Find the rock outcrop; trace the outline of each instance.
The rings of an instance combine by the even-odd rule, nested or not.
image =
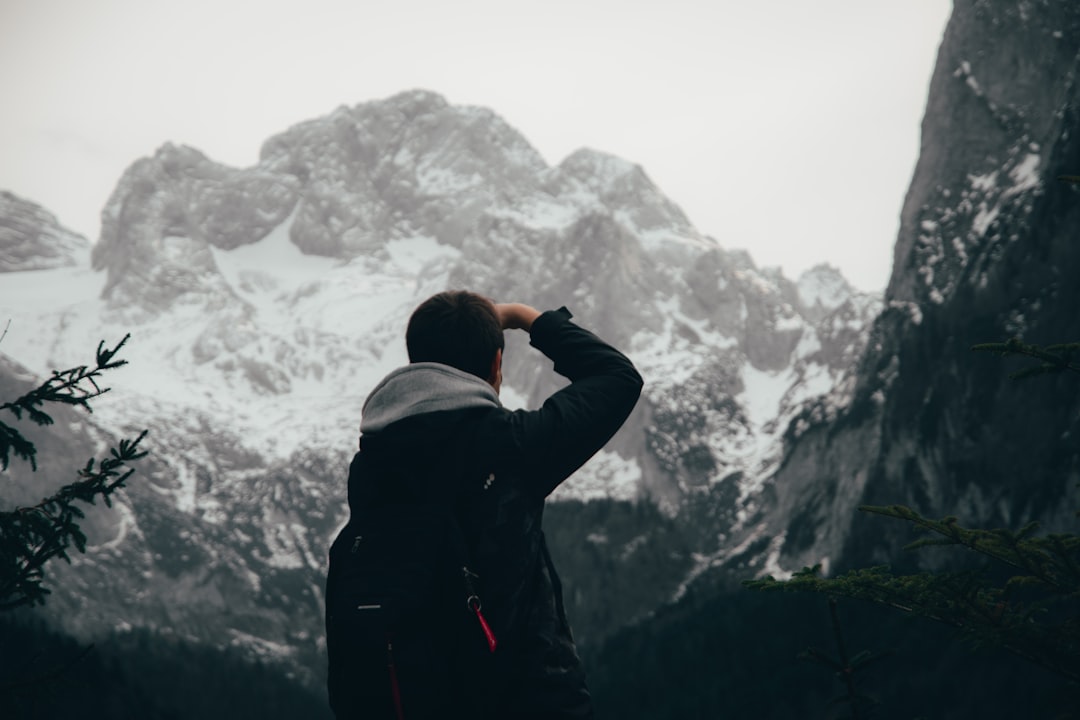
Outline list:
[[[0,191],[0,273],[74,266],[90,250],[86,239],[61,226],[54,215],[38,205],[6,191]]]
[[[1075,511],[1080,505],[1080,397],[1074,377],[1048,376],[1019,384],[1006,377],[1015,365],[969,350],[973,344],[1018,337],[1035,344],[1075,341],[1080,335],[1080,244],[1080,188],[1057,179],[1080,169],[1080,7],[1067,2],[958,1],[939,52],[922,129],[922,150],[903,209],[884,312],[874,325],[850,401],[842,409],[808,408],[784,450],[782,463],[768,485],[773,498],[768,531],[785,536],[778,564],[792,571],[819,562],[848,565],[898,561],[897,548],[910,538],[908,528],[856,513],[858,504],[908,504],[931,516],[953,515],[976,526],[1018,528],[1031,519],[1042,521],[1047,529],[1075,531]]]

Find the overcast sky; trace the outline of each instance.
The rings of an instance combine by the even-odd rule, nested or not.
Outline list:
[[[820,262],[831,262],[862,290],[885,288],[901,204],[915,163],[929,79],[951,3],[947,0],[431,0],[170,0],[0,0],[0,187],[42,204],[78,233],[97,239],[100,211],[126,166],[168,141],[191,145],[223,164],[251,166],[264,139],[302,120],[416,87],[436,91],[455,104],[488,106],[521,131],[552,165],[583,145],[638,163],[699,229],[729,247],[746,247],[760,266],[779,265],[791,277]]]

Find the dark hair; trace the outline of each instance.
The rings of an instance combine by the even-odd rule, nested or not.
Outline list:
[[[456,290],[436,294],[417,307],[410,318],[406,333],[406,344],[410,362],[436,362],[451,366],[484,379],[488,379],[495,353],[504,347],[504,336],[494,305],[489,299],[471,292]]]

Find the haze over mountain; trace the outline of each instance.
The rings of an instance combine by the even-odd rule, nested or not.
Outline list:
[[[46,210],[6,192],[0,198],[0,316],[13,319],[1,346],[0,389],[6,397],[52,369],[86,361],[101,338],[113,343],[130,330],[129,367],[115,373],[93,416],[67,414],[39,439],[50,462],[35,479],[15,465],[0,480],[5,505],[27,503],[115,436],[150,428],[148,457],[115,509],[90,515],[91,547],[72,564],[49,567],[55,590],[45,610],[57,623],[88,638],[118,627],[145,627],[282,661],[301,682],[315,685],[322,670],[321,592],[328,541],[344,520],[344,471],[355,443],[363,394],[405,358],[402,337],[406,316],[419,301],[444,287],[469,287],[499,299],[570,308],[580,321],[627,351],[646,377],[645,395],[625,429],[554,496],[545,524],[580,642],[592,652],[633,622],[647,654],[705,664],[678,636],[680,653],[664,653],[665,621],[707,626],[692,605],[661,606],[692,596],[718,597],[740,579],[823,563],[829,570],[894,559],[902,530],[858,517],[857,504],[899,502],[982,526],[1017,527],[1035,518],[1053,529],[1073,529],[1080,473],[1078,396],[1066,377],[1015,386],[998,360],[969,353],[971,344],[1017,336],[1044,344],[1078,336],[1078,190],[1055,179],[1078,169],[1080,11],[1065,3],[959,2],[940,51],[923,126],[922,153],[903,209],[892,278],[884,301],[855,292],[834,269],[822,266],[794,280],[756,266],[737,238],[707,238],[633,162],[584,149],[549,167],[522,136],[488,109],[452,106],[433,92],[412,91],[300,123],[267,140],[256,166],[224,167],[191,147],[166,145],[128,168],[103,212],[102,236],[93,247],[59,226]],[[559,383],[520,336],[508,348],[504,402],[533,407]],[[663,697],[660,671],[634,687]],[[625,673],[615,644],[599,666]]]
[[[828,572],[879,565],[956,570],[969,566],[972,555],[956,548],[937,554],[905,553],[901,548],[919,536],[906,524],[856,512],[857,505],[905,504],[932,518],[955,517],[964,527],[1019,529],[1036,520],[1042,533],[1077,533],[1076,509],[1080,506],[1080,397],[1075,373],[1050,374],[1015,383],[1008,373],[1026,365],[970,351],[973,345],[1018,337],[1039,346],[1080,340],[1080,244],[1080,186],[1067,180],[1080,169],[1080,5],[1075,3],[957,0],[939,53],[922,128],[922,151],[903,207],[890,284],[843,402],[811,402],[788,424],[779,460],[762,485],[760,513],[740,526],[701,574],[696,596],[616,635],[593,661],[595,694],[613,718],[666,718],[727,716],[765,718],[803,717],[826,712],[831,690],[820,667],[797,674],[788,661],[810,644],[833,649],[833,631],[876,653],[897,651],[895,658],[859,675],[858,692],[877,696],[876,717],[1054,717],[1075,715],[1075,688],[1062,689],[1062,678],[997,649],[973,653],[950,642],[948,626],[879,614],[867,620],[851,602],[837,625],[830,625],[823,598],[775,598],[730,591],[735,580],[759,574],[761,554],[767,554],[777,572],[821,563]],[[813,641],[804,639],[817,624],[824,631]],[[1074,615],[1075,603],[1058,609]]]
[[[129,167],[103,211],[101,237],[93,247],[73,246],[44,210],[9,195],[7,216],[37,218],[18,235],[23,259],[2,277],[0,313],[14,319],[2,350],[36,375],[84,360],[97,342],[133,335],[124,355],[132,364],[109,379],[116,390],[97,402],[93,417],[70,420],[74,468],[104,435],[150,429],[150,457],[114,512],[94,514],[91,549],[69,568],[54,568],[57,590],[46,610],[68,629],[86,635],[117,626],[148,626],[213,643],[228,642],[286,662],[309,682],[321,672],[321,591],[327,543],[345,518],[344,473],[355,443],[363,396],[385,372],[404,362],[403,331],[407,315],[424,297],[447,287],[468,287],[497,299],[570,307],[580,321],[628,352],[646,377],[645,396],[624,431],[553,497],[562,501],[641,501],[671,516],[694,515],[693,527],[670,553],[660,544],[649,571],[663,577],[645,593],[630,590],[637,578],[616,572],[611,581],[636,598],[596,627],[581,627],[579,635],[591,640],[677,596],[704,563],[761,508],[760,487],[777,464],[787,423],[812,401],[842,403],[853,385],[849,372],[865,345],[865,328],[881,307],[876,298],[854,291],[835,269],[820,265],[794,282],[699,233],[639,166],[586,148],[550,168],[521,135],[488,109],[452,106],[433,92],[412,91],[298,124],[265,142],[258,165],[241,169],[222,166],[191,147],[167,145]],[[535,407],[559,382],[521,336],[508,348],[504,402]],[[565,542],[601,546],[630,567],[664,528],[642,526],[618,548],[612,519]],[[23,467],[8,472],[22,493],[31,481]],[[719,498],[724,506],[706,520],[695,511]],[[602,597],[577,601],[594,608]]]

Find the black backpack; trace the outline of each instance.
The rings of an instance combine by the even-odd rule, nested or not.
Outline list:
[[[492,674],[497,641],[484,615],[479,594],[480,579],[470,570],[466,542],[456,516],[452,496],[428,497],[400,490],[409,485],[389,472],[376,472],[379,482],[396,491],[384,493],[353,516],[331,548],[326,604],[327,645],[330,664],[330,703],[338,718],[382,718],[415,720],[468,711],[482,717],[491,690],[483,687]]]

